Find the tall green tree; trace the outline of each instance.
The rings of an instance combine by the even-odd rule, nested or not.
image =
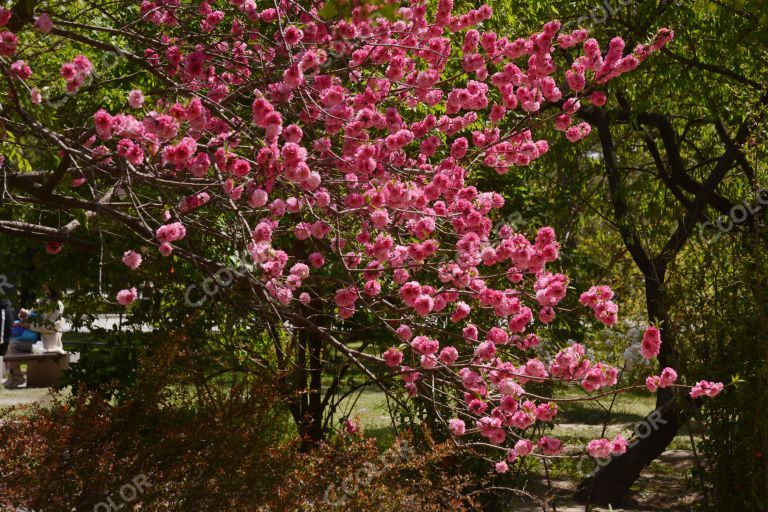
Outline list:
[[[643,314],[663,330],[659,366],[680,364],[692,370],[708,344],[703,340],[720,325],[723,295],[710,295],[695,326],[698,345],[692,342],[685,316],[676,317],[676,312],[687,309],[686,299],[700,287],[722,286],[721,282],[685,281],[691,273],[709,277],[709,260],[717,255],[717,244],[701,243],[746,230],[760,232],[765,213],[758,202],[768,178],[764,165],[767,91],[766,82],[768,19],[764,2],[707,1],[661,1],[629,2],[509,2],[500,7],[511,23],[527,25],[556,14],[567,26],[589,28],[594,36],[619,33],[630,45],[640,43],[651,27],[668,26],[676,30],[675,42],[663,51],[663,57],[637,74],[610,84],[607,109],[582,109],[582,116],[595,126],[592,143],[577,159],[567,156],[568,145],[554,145],[545,161],[525,178],[538,182],[518,204],[526,212],[534,202],[561,212],[559,226],[573,236],[573,246],[589,247],[595,223],[613,231],[615,236],[605,236],[606,246],[587,254],[611,266],[607,273],[623,275],[629,261],[642,282],[626,281],[621,289],[631,296],[642,289]],[[620,504],[643,468],[656,458],[694,414],[687,400],[664,390],[658,394],[656,411],[667,423],[583,482],[577,495],[586,502]],[[764,449],[765,422],[754,423],[751,415],[738,415],[743,400],[764,400],[766,353],[758,349],[753,356],[719,366],[720,378],[728,381],[735,373],[751,375],[757,385],[732,389],[731,415],[706,415],[718,440],[705,446],[729,446],[727,457],[745,459]],[[768,489],[764,484],[765,467],[755,466],[754,488],[731,480],[732,465],[720,462],[713,467],[718,507],[748,506],[757,511],[765,506]],[[757,325],[763,313],[757,303],[744,298],[742,313],[751,325]],[[766,249],[762,239],[738,236],[744,254]],[[752,335],[735,328],[720,346],[742,346]],[[744,442],[741,428],[754,428],[754,442]],[[740,424],[730,432],[723,422],[727,416]],[[732,275],[742,293],[749,294],[749,286]],[[747,263],[734,259],[734,272]],[[707,455],[724,462],[714,448]],[[765,277],[757,272],[754,277],[759,283]],[[559,183],[568,193],[550,186]]]

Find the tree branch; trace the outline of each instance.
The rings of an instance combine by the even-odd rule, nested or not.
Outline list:
[[[17,221],[0,220],[0,232],[15,236],[38,240],[59,242],[81,247],[88,248],[92,247],[93,243],[89,241],[73,237],[71,233],[76,226],[79,225],[79,221],[75,220],[60,229],[52,228],[47,226]]]

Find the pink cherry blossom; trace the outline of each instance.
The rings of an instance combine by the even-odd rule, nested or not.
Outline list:
[[[45,33],[49,33],[53,28],[53,23],[50,17],[47,13],[43,13],[38,16],[35,22],[35,25],[40,32]]]
[[[12,55],[16,52],[18,41],[16,35],[12,32],[6,30],[1,32],[0,33],[0,56],[8,57]],[[3,11],[9,13],[11,11]]]
[[[137,269],[141,265],[142,261],[142,256],[138,253],[132,250],[129,250],[124,253],[122,260],[124,264],[133,270]]]
[[[13,13],[13,11],[4,7],[0,7],[0,27],[4,26],[9,22],[12,17]]]
[[[555,455],[559,453],[562,449],[562,441],[558,439],[546,436],[542,436],[539,441],[538,445],[543,455]]]
[[[697,398],[701,396],[706,396],[711,398],[716,396],[723,390],[724,386],[721,382],[714,382],[703,380],[701,380],[694,385],[690,392],[691,398]]]
[[[531,453],[533,449],[532,441],[526,439],[522,439],[517,441],[514,447],[514,452],[517,456],[522,457],[527,455]]]
[[[465,431],[465,423],[462,419],[453,418],[449,420],[449,428],[451,432],[454,436],[460,436],[464,435]]]
[[[661,337],[660,330],[655,326],[649,326],[644,332],[641,345],[641,355],[647,359],[651,359],[655,357],[659,354],[661,343]]]
[[[663,388],[671,387],[676,382],[678,375],[676,371],[673,368],[667,367],[662,370],[659,380],[658,387]]]
[[[401,351],[396,348],[392,347],[386,351],[383,355],[386,365],[390,367],[397,367],[402,363],[403,359],[403,355]]]
[[[378,320],[395,345],[379,355],[366,353],[362,364],[381,365],[383,374],[401,383],[410,400],[435,381],[456,384],[450,428],[452,435],[466,435],[465,417],[473,420],[471,435],[504,447],[507,460],[496,463],[497,472],[508,471],[511,462],[532,452],[530,432],[556,419],[559,407],[525,388],[548,380],[594,392],[618,384],[619,369],[591,357],[579,342],[555,351],[538,329],[564,314],[569,278],[558,272],[562,248],[550,226],[529,232],[503,220],[506,199],[496,191],[479,189],[479,172],[504,174],[544,157],[551,146],[543,133],[577,142],[588,136],[592,127],[579,116],[606,104],[605,84],[636,67],[674,37],[663,29],[648,43],[628,52],[618,37],[603,45],[582,29],[562,34],[559,21],[551,21],[529,36],[516,38],[487,27],[492,7],[455,6],[453,0],[400,4],[390,17],[368,17],[381,7],[373,4],[354,7],[350,16],[319,20],[320,4],[264,6],[253,0],[220,3],[143,2],[136,28],[151,45],[142,55],[145,70],[169,82],[173,93],[147,101],[139,88],[127,92],[127,112],[105,108],[93,112],[84,143],[75,144],[99,180],[118,175],[144,188],[124,201],[126,211],[141,209],[142,225],[152,226],[160,254],[214,266],[223,255],[246,254],[250,259],[246,279],[258,300],[248,304],[268,322],[277,318],[313,322],[326,315],[322,336],[349,328],[353,333],[357,319]],[[578,298],[599,323],[616,326],[619,307],[609,286],[593,286]],[[81,90],[95,73],[89,59],[80,55],[58,66],[70,94]],[[677,375],[669,367],[650,379],[649,389],[674,385]],[[17,49],[16,35],[0,31],[0,56],[11,56]],[[559,453],[563,443],[545,436],[537,441],[544,456]],[[126,251],[122,261],[133,270],[142,263],[138,252]],[[13,64],[14,83],[30,78],[25,64]],[[608,455],[621,451],[621,439],[608,442]],[[60,33],[38,16],[38,29]],[[714,384],[699,384],[696,393],[712,393]],[[127,303],[133,289],[119,292]]]
[[[450,346],[444,347],[441,351],[439,355],[439,360],[443,363],[447,365],[451,365],[455,363],[459,355],[458,351],[455,347]]]
[[[17,78],[21,80],[26,80],[30,78],[32,74],[32,71],[30,67],[24,60],[18,60],[11,64],[10,69],[11,73]]]
[[[137,296],[137,291],[135,287],[133,288],[120,290],[117,294],[116,297],[118,303],[123,306],[127,306],[136,300]]]
[[[128,97],[128,102],[131,107],[137,109],[142,107],[145,99],[143,94],[141,90],[135,89],[129,92]]]

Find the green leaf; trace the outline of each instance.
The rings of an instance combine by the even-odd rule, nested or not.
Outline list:
[[[336,2],[332,0],[329,0],[324,3],[323,8],[318,11],[318,14],[323,18],[328,19],[338,16],[339,12]]]
[[[396,12],[396,5],[389,3],[381,6],[377,11],[377,13],[390,20],[394,20]]]

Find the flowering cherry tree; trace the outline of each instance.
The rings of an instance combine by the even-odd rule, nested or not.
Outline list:
[[[582,29],[563,34],[556,20],[530,36],[517,38],[482,29],[493,9],[457,9],[451,0],[440,0],[432,13],[425,3],[356,3],[347,17],[336,17],[340,4],[283,0],[266,7],[251,0],[189,2],[145,0],[124,26],[86,26],[44,12],[28,13],[13,25],[14,11],[0,10],[0,66],[5,76],[2,122],[11,133],[33,133],[45,150],[57,153],[57,167],[51,171],[25,172],[10,155],[2,165],[11,196],[56,210],[106,218],[132,233],[117,258],[137,274],[146,260],[180,257],[212,273],[226,266],[217,254],[248,254],[248,263],[238,277],[240,303],[276,325],[286,322],[313,335],[380,384],[387,378],[400,379],[408,395],[452,414],[442,420],[458,442],[499,448],[493,468],[504,473],[518,457],[558,455],[564,447],[560,440],[535,433],[535,426],[556,420],[560,401],[526,391],[526,385],[549,382],[581,387],[593,398],[636,388],[690,387],[690,397],[717,395],[724,385],[702,381],[693,386],[682,385],[672,367],[619,389],[620,368],[589,358],[583,344],[573,343],[549,358],[540,355],[537,327],[555,322],[570,282],[557,266],[561,248],[551,227],[524,234],[505,224],[493,227],[505,202],[501,193],[476,189],[475,177],[482,172],[508,173],[541,157],[549,148],[541,133],[551,126],[572,144],[590,136],[591,126],[579,119],[581,109],[599,109],[606,103],[605,84],[637,67],[674,37],[666,28],[631,49],[618,37],[601,44]],[[44,89],[58,79],[75,102],[92,83],[95,66],[87,54],[114,51],[164,94],[131,87],[121,107],[93,110],[87,123],[56,131],[47,127],[42,114],[54,108]],[[2,220],[1,230],[48,241],[50,257],[77,244],[77,219],[57,227]],[[620,313],[609,286],[597,285],[581,293],[577,301],[601,323],[613,327]],[[351,348],[341,335],[357,324],[372,322],[390,334],[391,347],[381,353]],[[57,37],[74,54],[60,62],[59,78],[36,66],[39,39]],[[605,458],[626,451],[626,439],[594,439],[585,448],[592,457]],[[640,353],[650,360],[660,352],[659,328],[648,326]],[[127,308],[139,295],[134,283],[124,282],[114,301]],[[104,40],[105,35],[126,43],[122,48]]]

